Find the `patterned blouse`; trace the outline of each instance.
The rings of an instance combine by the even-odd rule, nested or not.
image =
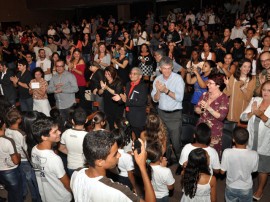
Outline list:
[[[42,78],[39,82],[35,79],[31,80],[30,84],[28,85],[31,87],[33,94],[33,99],[40,100],[49,98],[47,96],[46,90],[47,91],[48,84],[46,80]],[[39,83],[39,88],[36,88],[32,89],[32,83]],[[45,93],[43,96],[44,88],[45,89]]]

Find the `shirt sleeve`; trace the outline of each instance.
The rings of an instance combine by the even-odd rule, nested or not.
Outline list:
[[[187,147],[188,146],[185,146],[182,151],[181,154],[179,161],[179,163],[182,167],[184,163],[188,160]]]
[[[227,151],[229,150],[225,149],[222,156],[221,166],[221,170],[223,171],[227,171]]]
[[[214,150],[213,153],[213,158],[211,163],[212,165],[212,169],[220,169],[221,166],[220,163],[218,154],[216,150],[212,148]]]
[[[166,185],[173,185],[175,182],[175,180],[170,169],[168,167],[167,170],[167,174],[165,178],[166,182],[165,180]]]
[[[66,144],[66,135],[68,130],[67,130],[62,134],[61,138],[60,143],[64,145]]]
[[[66,174],[63,163],[60,157],[56,155],[54,155],[56,156],[52,158],[51,167],[52,165],[52,171],[59,180],[61,178]]]
[[[175,100],[181,102],[183,101],[184,93],[185,84],[181,76],[177,75],[178,76],[179,76],[177,80],[177,84],[175,89],[177,90],[173,93],[175,93]]]

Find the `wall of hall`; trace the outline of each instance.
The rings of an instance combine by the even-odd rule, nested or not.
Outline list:
[[[27,7],[26,1],[24,0],[1,0],[0,15],[0,22],[21,22],[22,25],[33,25],[37,23],[40,23],[47,24],[52,21],[65,19],[66,18],[70,18],[74,15],[74,11],[66,10],[62,11],[50,10],[51,11],[43,10],[29,10]]]

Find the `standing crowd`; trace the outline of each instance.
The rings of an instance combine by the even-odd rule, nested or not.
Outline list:
[[[115,20],[111,15],[106,22],[102,16],[83,20],[78,24],[68,21],[51,24],[45,32],[38,26],[30,27],[15,26],[0,31],[0,185],[8,191],[8,202],[19,202],[25,200],[29,191],[33,201],[53,202],[58,201],[157,201],[162,202],[169,201],[176,182],[169,166],[177,163],[176,175],[182,175],[181,182],[183,194],[181,201],[217,201],[217,178],[226,173],[225,201],[245,201],[261,200],[270,170],[270,37],[269,8],[264,5],[255,6],[248,1],[242,10],[237,4],[226,4],[222,7],[210,6],[197,11],[193,10],[183,12],[171,10],[166,18],[161,18],[157,21],[153,13],[149,12],[144,23],[137,21],[127,23]],[[257,190],[253,190],[252,172],[258,172],[258,183]],[[227,125],[233,126],[229,131]]]

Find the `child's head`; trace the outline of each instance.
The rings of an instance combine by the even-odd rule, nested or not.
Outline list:
[[[146,149],[147,153],[147,160],[148,160],[153,163],[157,162],[157,161],[161,160],[162,154],[162,146],[159,141],[147,141],[147,142],[146,146],[147,145]]]
[[[118,128],[116,129],[115,129],[112,131],[113,135],[114,138],[119,148],[123,148],[125,145],[125,139],[124,141],[125,136],[125,132],[122,130]]]
[[[55,108],[52,108],[50,111],[50,117],[51,117],[55,120],[59,118],[60,117],[60,113],[59,109]]]
[[[115,122],[115,132],[120,133],[121,133],[122,138],[123,140],[122,144],[118,144],[118,147],[122,148],[123,147],[129,144],[131,140],[132,136],[132,129],[129,123],[126,118],[120,118],[122,119],[117,119]]]
[[[11,125],[17,124],[15,123],[20,123],[21,121],[21,115],[19,111],[20,110],[15,109],[17,108],[12,108],[7,112],[6,117],[6,119],[8,123],[9,127]]]
[[[236,144],[241,145],[246,145],[248,142],[249,137],[249,133],[248,133],[247,129],[240,127],[236,127],[233,131],[233,138]]]
[[[208,145],[210,143],[211,137],[211,130],[209,126],[205,123],[200,123],[197,127],[195,133],[196,142],[202,144]]]
[[[254,60],[255,57],[256,59],[257,51],[255,48],[247,48],[245,51],[245,58],[246,58],[252,61]]]
[[[106,117],[105,113],[104,113],[100,111],[98,111],[94,116],[92,120],[92,122],[94,125],[99,124],[103,126],[106,124]]]
[[[83,152],[87,162],[90,167],[102,167],[106,169],[114,168],[118,162],[119,157],[120,159],[120,155],[118,152],[118,147],[112,133],[102,130],[98,130],[100,131],[92,131],[87,134],[84,139],[83,144]]]
[[[35,139],[40,143],[46,140],[48,140],[51,142],[59,142],[60,140],[60,136],[61,132],[58,129],[58,124],[54,122],[54,121],[52,118],[48,117],[43,117],[39,118],[35,121],[34,122],[32,126],[32,132],[33,134]]]
[[[208,152],[201,148],[197,148],[197,149],[192,150],[189,155],[188,158],[187,166],[186,166],[182,182],[184,188],[184,192],[186,196],[187,195],[191,198],[192,198],[196,195],[197,185],[199,178],[200,173],[204,173],[208,175],[210,175],[209,166],[209,157]]]
[[[82,108],[79,108],[75,109],[75,110],[73,114],[72,119],[72,120],[75,126],[76,125],[84,125],[86,122],[87,116],[85,112]]]

